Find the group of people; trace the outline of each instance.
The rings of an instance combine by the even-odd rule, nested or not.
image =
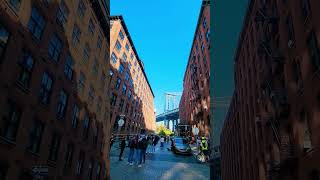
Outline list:
[[[141,167],[145,162],[146,157],[145,159],[147,153],[151,153],[155,152],[155,147],[157,144],[159,140],[158,136],[149,135],[145,135],[141,134],[143,135],[137,135],[132,137],[128,137],[128,143],[127,147],[129,147],[129,151],[128,162],[129,165],[133,165],[135,164],[139,166],[137,167]],[[122,158],[123,152],[126,146],[126,140],[123,136],[120,143],[120,148],[119,161],[122,161]]]

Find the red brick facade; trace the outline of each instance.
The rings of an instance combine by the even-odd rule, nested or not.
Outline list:
[[[210,95],[209,90],[210,68],[210,1],[204,0],[202,4],[199,17],[188,62],[186,71],[184,76],[183,89],[183,93],[180,102],[179,108],[179,112],[180,122],[183,124],[188,124],[194,127],[198,127],[200,131],[198,135],[204,135],[209,136],[210,132]]]
[[[108,1],[90,1],[86,0],[72,1],[47,1],[43,0],[19,1],[1,0],[0,7],[0,74],[1,79],[0,88],[0,179],[32,179],[32,166],[48,166],[48,179],[109,179],[109,162],[108,158],[110,129],[109,118],[109,99],[106,92],[109,88],[107,72],[103,71],[109,68],[109,4],[104,4]],[[77,29],[82,33],[76,33]]]
[[[129,134],[133,134],[140,133],[140,129],[145,129],[149,132],[155,131],[155,127],[154,96],[152,89],[150,85],[144,69],[143,63],[139,57],[122,16],[111,16],[110,43],[110,70],[111,108],[110,115],[114,133]],[[119,130],[118,121],[120,119],[120,115],[124,115],[125,124]]]
[[[221,137],[221,158],[222,180],[265,180],[269,179],[290,180],[309,180],[319,179],[320,156],[319,147],[320,143],[319,139],[320,85],[319,69],[320,65],[320,26],[319,21],[320,13],[318,9],[320,2],[316,0],[295,0],[289,1],[272,0],[268,1],[251,1],[247,13],[235,58],[235,91],[224,126]]]

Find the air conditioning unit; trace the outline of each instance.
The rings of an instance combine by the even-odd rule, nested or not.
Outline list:
[[[289,48],[293,48],[294,44],[294,41],[293,40],[289,40],[288,42],[288,46]]]

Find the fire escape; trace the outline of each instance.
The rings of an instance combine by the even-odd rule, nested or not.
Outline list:
[[[260,39],[258,47],[258,52],[264,68],[262,74],[263,79],[261,86],[263,93],[264,102],[270,102],[273,108],[273,113],[267,112],[265,118],[266,124],[271,130],[273,134],[273,140],[278,145],[280,154],[280,161],[272,160],[267,163],[268,175],[269,179],[273,180],[278,178],[284,164],[291,160],[294,156],[294,147],[290,135],[286,131],[284,121],[288,118],[290,109],[284,81],[284,63],[285,59],[280,50],[279,45],[279,35],[278,31],[279,27],[279,19],[275,5],[270,2],[270,4],[263,4],[256,14],[255,21],[261,26],[259,34]]]

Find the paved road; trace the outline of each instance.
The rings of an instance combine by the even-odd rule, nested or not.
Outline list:
[[[114,144],[110,154],[111,172],[111,179],[114,180],[181,180],[206,180],[210,178],[209,171],[209,167],[206,165],[197,163],[193,156],[187,156],[175,155],[171,152],[167,150],[168,146],[160,149],[159,144],[156,148],[156,152],[152,154],[147,154],[146,159],[146,163],[141,167],[127,165],[128,148],[126,148],[124,159],[124,161],[118,161],[119,150],[117,148],[119,147],[118,144]]]

